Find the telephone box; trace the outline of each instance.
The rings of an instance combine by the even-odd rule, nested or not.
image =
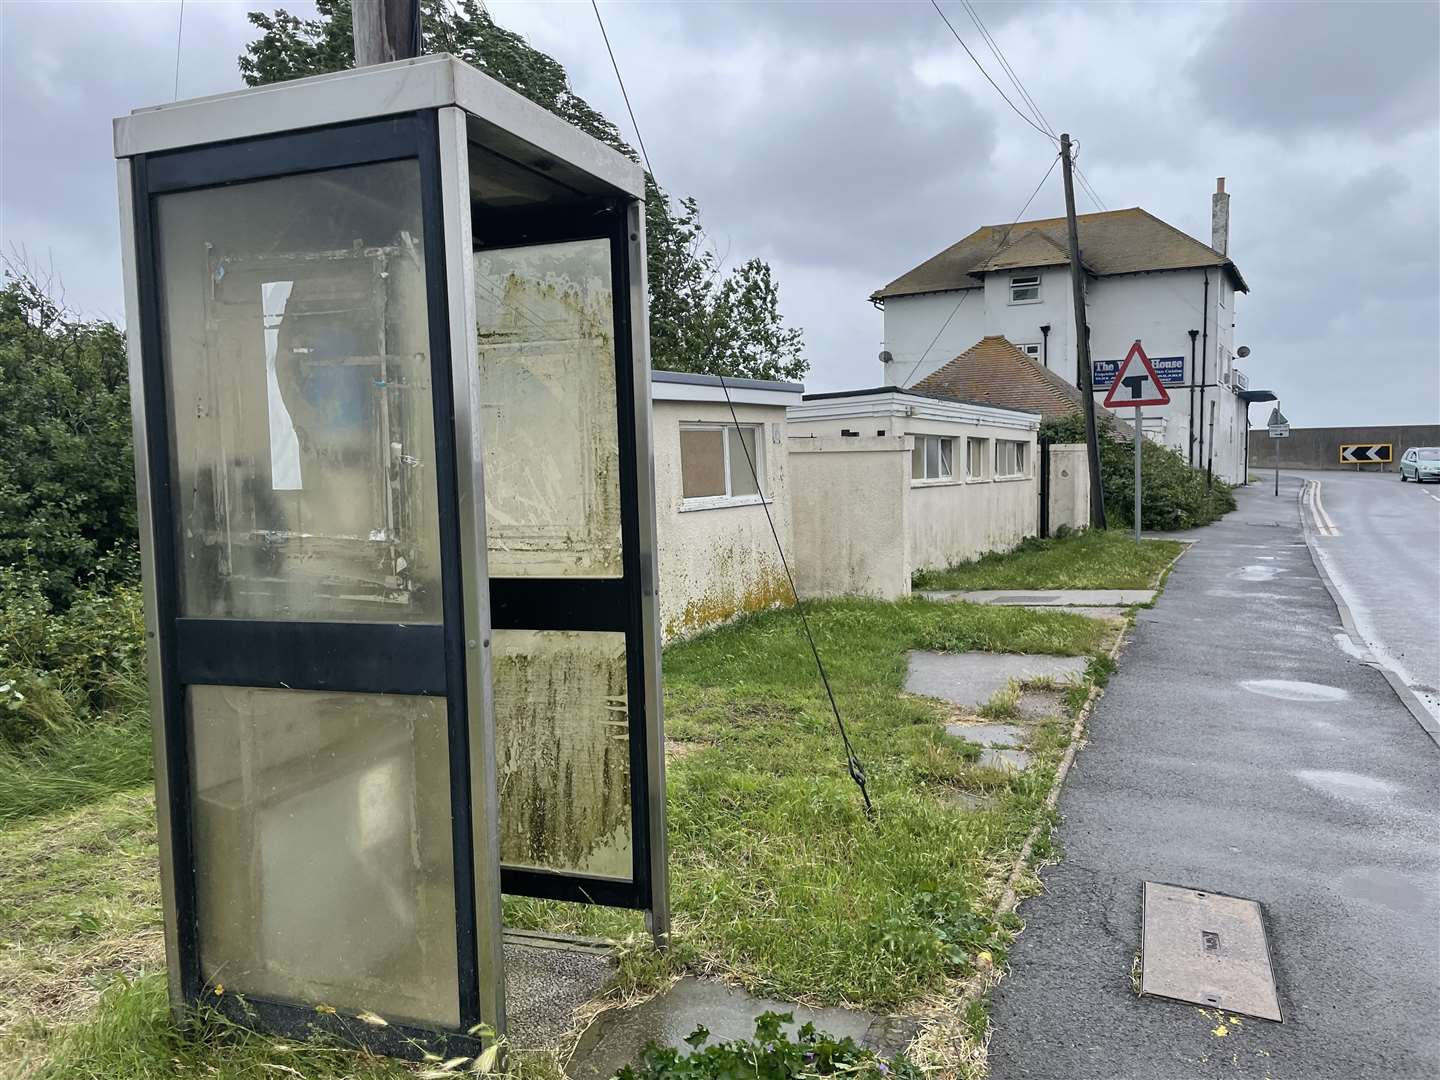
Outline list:
[[[147,109],[115,121],[169,977],[177,1010],[204,1000],[247,1025],[296,1034],[318,1027],[392,1053],[472,1046],[479,1026],[505,1031],[502,893],[644,909],[657,939],[667,933],[662,716],[659,677],[642,171],[633,162],[453,57],[433,56]]]

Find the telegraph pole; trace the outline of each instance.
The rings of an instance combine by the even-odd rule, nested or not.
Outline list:
[[[419,0],[354,0],[352,7],[352,27],[356,68],[416,57],[421,54],[421,20]]]
[[[1062,162],[1077,348],[1078,384],[1082,396],[1090,483],[1091,527],[1106,529],[1106,517],[1101,481],[1094,399],[1091,374],[1092,370],[1076,217],[1072,172],[1071,144],[1068,132],[1060,135],[1060,151]]]

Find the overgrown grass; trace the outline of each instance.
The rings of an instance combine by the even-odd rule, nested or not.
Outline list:
[[[1068,736],[1068,720],[1042,724],[1029,742],[1035,766],[1020,776],[979,768],[976,748],[944,733],[949,709],[902,694],[906,651],[913,648],[1096,654],[1113,629],[1081,616],[918,600],[898,604],[845,600],[811,606],[812,625],[856,751],[865,763],[876,813],[868,819],[845,768],[840,742],[796,615],[788,610],[759,614],[666,650],[667,734],[690,751],[670,762],[669,806],[674,947],[661,956],[639,945],[621,952],[620,990],[653,990],[678,969],[727,973],[758,993],[803,1001],[845,1002],[884,1010],[937,991],[969,972],[982,951],[1001,963],[1017,922],[995,918],[996,885],[1036,821]],[[239,1032],[213,1015],[182,1031],[170,1022],[161,975],[151,808],[146,795],[125,792],[77,811],[13,825],[1,833],[0,935],[8,947],[0,998],[17,1002],[0,1045],[0,1072],[20,1061],[37,1076],[145,1080],[170,1076],[355,1078],[378,1080],[414,1075],[404,1067],[349,1050],[294,1044]],[[634,913],[510,898],[505,906],[509,924],[618,938],[640,935]],[[84,1010],[108,984],[90,1020],[67,1026],[73,1014],[44,996],[49,986]],[[962,791],[990,794],[992,803],[976,809],[953,797]],[[524,1068],[555,1080],[554,1060],[539,1057]]]
[[[901,693],[908,649],[1027,651],[1078,655],[1098,651],[1108,628],[1082,616],[919,600],[897,604],[847,600],[813,606],[812,625],[852,741],[867,770],[876,813],[867,820],[858,792],[846,772],[839,738],[796,616],[790,611],[759,614],[670,649],[666,655],[667,734],[691,749],[669,766],[672,901],[682,956],[692,967],[728,973],[757,993],[793,999],[890,1008],[964,973],[975,952],[1002,950],[1008,931],[992,922],[987,884],[1018,848],[1036,819],[1066,737],[1061,724],[1043,726],[1034,737],[1037,766],[1017,777],[976,766],[976,749],[944,733],[948,709]],[[603,936],[634,932],[637,924],[613,912],[512,900],[506,910],[513,923]],[[994,806],[970,810],[949,796],[957,790],[994,793]]]
[[[1010,553],[990,553],[976,560],[939,571],[917,572],[914,582],[916,589],[935,590],[1037,589],[1156,589],[1162,572],[1185,547],[1181,542],[1169,540],[1144,540],[1137,544],[1130,532],[1090,530],[1045,540],[1031,537]]]

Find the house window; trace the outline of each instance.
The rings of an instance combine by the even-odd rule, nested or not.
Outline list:
[[[916,435],[914,447],[912,451],[912,478],[916,480],[927,480],[950,479],[953,475],[953,458],[954,438],[934,435]]]
[[[971,480],[985,479],[985,463],[987,456],[986,446],[988,439],[971,437],[966,439],[966,477]]]
[[[1027,473],[1027,463],[1028,443],[1014,440],[996,440],[995,475],[997,479],[1024,477]]]
[[[1024,354],[1030,357],[1038,359],[1041,355],[1041,347],[1040,343],[1024,343],[1017,346]]]
[[[1040,279],[1038,275],[1031,276],[1018,276],[1010,278],[1010,304],[1040,302]]]
[[[761,425],[683,425],[680,432],[682,495],[683,500],[739,500],[754,501],[763,491],[756,479],[764,476],[762,450]]]

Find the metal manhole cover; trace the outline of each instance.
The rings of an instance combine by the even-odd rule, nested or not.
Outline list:
[[[997,596],[990,601],[996,605],[1050,604],[1060,600],[1062,596],[1058,593],[1044,594],[1029,593],[1029,594]]]
[[[1262,911],[1256,901],[1148,881],[1144,883],[1144,903],[1141,993],[1276,1021],[1282,1021]]]

